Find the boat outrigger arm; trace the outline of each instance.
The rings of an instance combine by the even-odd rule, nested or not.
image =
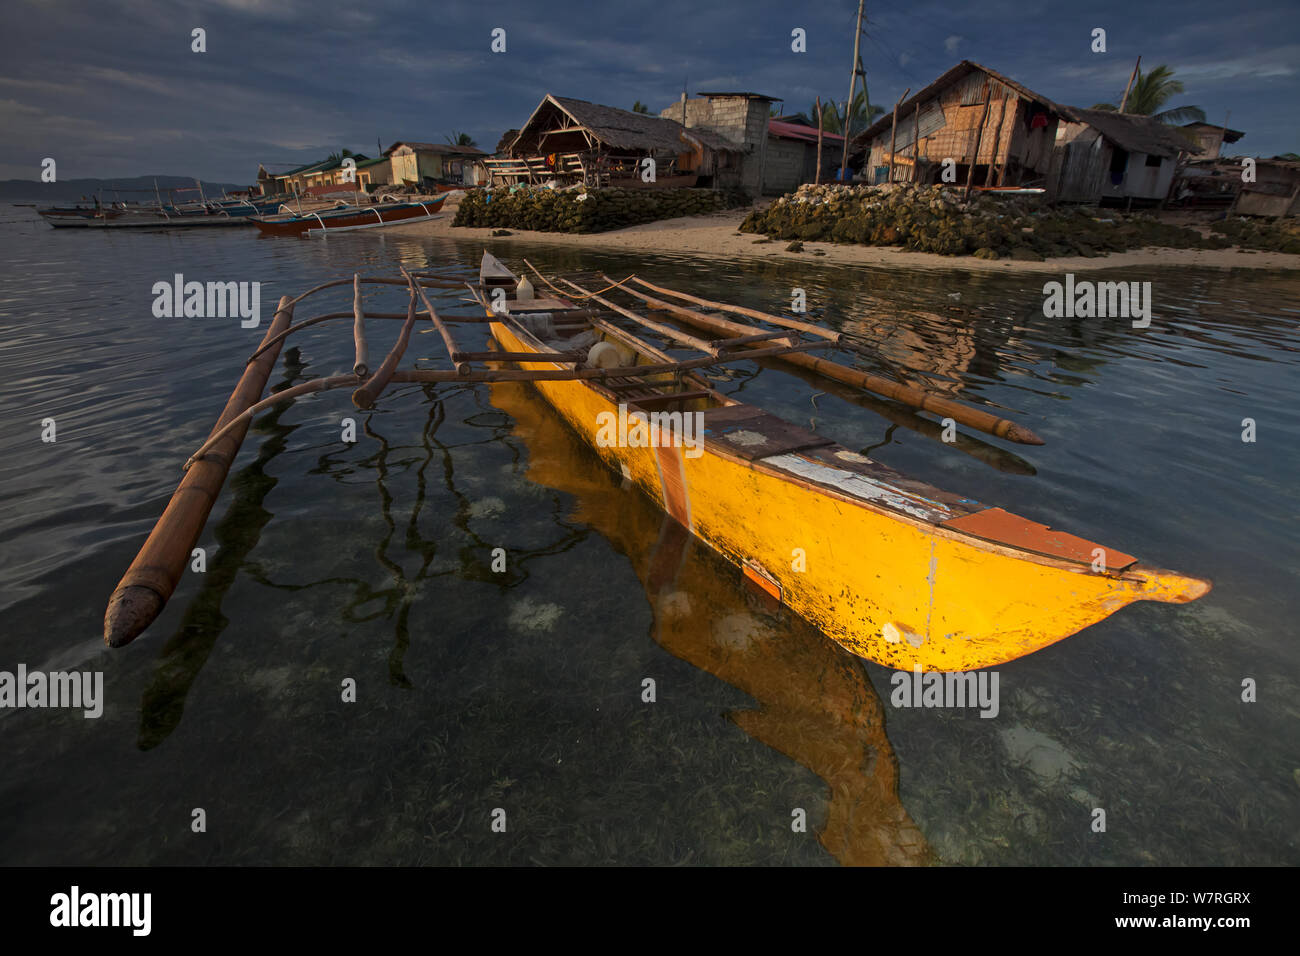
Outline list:
[[[144,546],[111,597],[105,617],[105,641],[115,648],[129,643],[157,617],[177,585],[254,414],[274,405],[313,392],[350,386],[357,408],[371,408],[390,382],[531,382],[579,435],[672,517],[742,570],[749,581],[858,655],[897,669],[968,670],[1013,660],[1077,632],[1137,600],[1184,603],[1207,593],[1210,582],[1140,565],[1129,555],[916,481],[820,436],[715,391],[700,369],[759,358],[794,364],[1014,441],[1041,444],[1033,431],[987,413],[805,353],[839,342],[838,333],[799,320],[701,299],[631,277],[592,291],[568,279],[551,280],[530,266],[549,293],[541,296],[486,252],[477,286],[403,269],[401,278],[341,278],[280,302],[275,317],[209,437],[186,463],[186,474]],[[352,373],[313,380],[260,399],[284,339],[302,328],[343,317],[353,319],[356,362]],[[422,310],[443,341],[451,368],[397,368]],[[293,322],[294,306],[315,292],[349,283],[353,285],[353,309]],[[402,319],[398,340],[375,372],[368,367],[365,319]],[[484,316],[443,318],[430,302],[426,287],[467,287]],[[406,286],[406,313],[362,313],[361,287],[370,283]],[[722,338],[703,339],[617,304],[607,297],[616,291]],[[486,322],[498,350],[471,353],[458,347],[449,323]],[[677,360],[628,331],[618,316],[703,355]],[[645,425],[644,441],[608,441],[608,423],[635,419]],[[776,330],[724,320],[718,310],[761,319]],[[706,313],[632,289],[637,286],[714,310]],[[686,416],[700,425],[688,454]]]

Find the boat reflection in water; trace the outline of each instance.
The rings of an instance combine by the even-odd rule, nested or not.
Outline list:
[[[786,609],[765,606],[766,596],[747,591],[739,573],[637,491],[609,470],[528,383],[510,382],[491,384],[491,403],[514,419],[513,433],[528,449],[527,479],[576,497],[575,519],[593,527],[631,561],[653,610],[652,636],[665,650],[749,694],[759,703],[757,709],[734,712],[727,716],[746,733],[816,773],[830,788],[828,817],[819,839],[838,861],[851,865],[912,865],[936,862],[921,833],[899,801],[897,761],[884,731],[884,707],[867,676],[863,663]]]

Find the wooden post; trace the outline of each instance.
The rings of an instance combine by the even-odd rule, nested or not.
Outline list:
[[[820,184],[820,179],[822,164],[823,132],[823,114],[819,95],[816,99],[817,123],[818,129],[817,150],[815,176],[814,184]]]
[[[1001,96],[999,119],[995,131],[990,162],[984,185],[994,185],[992,181],[995,163],[997,163],[1001,144],[1001,133],[1003,128],[1008,97],[1008,90],[999,83],[998,89]],[[1004,174],[1005,164],[1002,164],[1000,172]],[[997,185],[1002,185],[1000,174]],[[990,97],[993,90],[990,89]]]
[[[845,119],[842,130],[844,136],[840,172],[840,181],[845,183],[847,174],[847,156],[850,134],[850,119],[852,111],[859,61],[860,42],[864,9],[864,0],[859,0],[855,36],[853,60],[849,92],[849,98],[846,104]]]
[[[969,198],[973,183],[974,169],[978,162],[981,145],[983,128],[988,116],[990,103],[992,96],[992,79],[990,78],[987,84],[985,102],[976,131],[974,150],[968,169],[968,176],[965,191],[965,197]]]
[[[1140,62],[1141,57],[1139,55],[1132,72],[1119,108],[1119,113],[1125,113],[1129,95],[1139,72]]]
[[[891,132],[889,168],[887,181],[892,183],[894,176],[896,136],[898,113],[899,107],[910,91],[910,86],[899,99],[893,108]]]
[[[920,104],[919,99],[914,112],[914,131],[913,154],[913,167],[912,182],[920,183],[920,171],[919,167],[920,153],[919,118]]]

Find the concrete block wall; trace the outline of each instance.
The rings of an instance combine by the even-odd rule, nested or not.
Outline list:
[[[769,194],[781,194],[793,191],[804,181],[806,146],[796,141],[770,138],[768,143],[763,176],[763,192]]]

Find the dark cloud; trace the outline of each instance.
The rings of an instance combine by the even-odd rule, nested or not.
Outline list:
[[[9,0],[0,45],[0,178],[36,178],[42,157],[58,158],[61,178],[165,173],[250,181],[258,162],[302,163],[345,145],[363,153],[398,139],[439,140],[456,129],[491,149],[504,129],[520,125],[546,90],[625,107],[639,99],[657,110],[674,102],[687,78],[691,88],[734,87],[785,98],[791,110],[806,108],[814,96],[845,97],[856,4],[850,0],[798,5],[782,0],[723,3],[676,0],[605,4],[565,0],[463,4],[282,0],[222,0],[195,4],[147,0]],[[908,86],[917,91],[963,55],[1000,70],[1054,99],[1080,106],[1118,98],[1137,54],[1146,65],[1169,64],[1188,88],[1181,102],[1199,105],[1218,123],[1231,109],[1231,125],[1248,132],[1240,147],[1264,155],[1299,149],[1295,103],[1300,100],[1300,9],[1287,0],[1247,8],[1199,0],[1188,3],[1069,5],[993,0],[970,6],[922,1],[868,4],[869,30],[862,47],[872,101],[890,105]],[[493,27],[507,29],[507,53],[488,51]],[[1091,30],[1107,29],[1108,53],[1090,53]],[[207,53],[192,53],[190,36],[195,26],[207,30]],[[807,30],[807,54],[790,52],[792,28]]]

